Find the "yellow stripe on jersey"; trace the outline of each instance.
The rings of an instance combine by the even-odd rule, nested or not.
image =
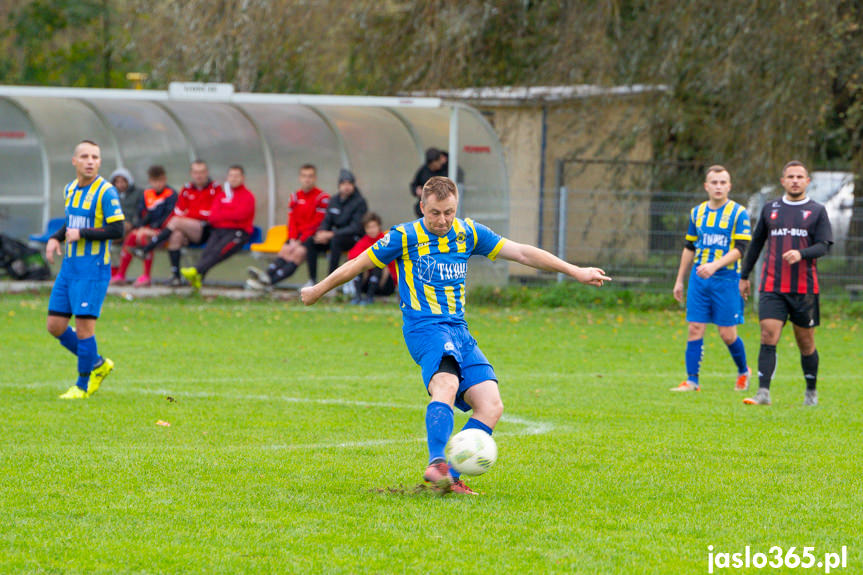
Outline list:
[[[75,189],[77,185],[77,179],[65,187],[64,194],[64,206],[69,207],[70,202],[72,198],[72,193]]]
[[[79,188],[73,191],[72,203],[72,207],[79,209],[84,190]]]
[[[421,256],[425,255],[429,255],[430,251],[429,243],[430,243],[429,237],[424,231],[419,221],[415,221],[413,225],[415,231],[417,235],[418,247],[418,255]]]
[[[714,227],[715,223],[716,216],[716,212],[712,211],[708,214],[706,226],[709,227]]]
[[[731,237],[732,239],[732,246],[733,244],[733,240],[737,239],[744,240],[752,240],[751,231],[748,233],[737,233],[737,223],[743,213],[742,207],[738,212],[735,218],[734,226]]]
[[[445,292],[447,304],[448,314],[455,314],[456,310],[455,292],[453,286],[445,286],[444,290]]]
[[[441,307],[437,300],[437,296],[435,288],[432,285],[423,283],[424,294],[427,301],[431,312],[436,315],[441,315],[442,313]]]
[[[104,211],[102,207],[102,202],[103,196],[108,187],[104,184],[108,183],[103,180],[96,192],[96,203],[94,219],[94,228],[101,228],[104,224]],[[89,210],[94,194],[89,193],[86,198],[84,208]]]
[[[365,252],[376,267],[382,269],[387,266],[381,262],[375,255],[371,247],[365,251]]]
[[[457,234],[466,234],[466,231],[458,219],[454,219],[454,227]],[[460,242],[457,241],[457,253],[464,253],[466,250],[466,241]]]
[[[438,238],[438,251],[441,253],[449,253],[450,250],[447,237],[446,236],[442,236]]]
[[[409,256],[408,242],[406,230],[403,225],[396,228],[399,231],[402,237],[402,241],[403,253],[402,258],[405,276],[405,283],[409,289],[411,308],[415,310],[421,310],[414,282],[412,266]]]
[[[82,208],[88,210],[91,208],[93,200],[97,195],[101,195],[102,189],[106,183],[100,176],[88,187],[86,195],[85,194]],[[97,212],[99,207],[97,206]]]
[[[698,206],[695,219],[696,227],[701,227],[705,212],[707,207],[707,203],[705,202]]]
[[[499,252],[502,248],[506,241],[505,237],[501,239],[492,251],[487,255],[488,259],[494,261],[496,258]]]
[[[722,211],[720,218],[720,223],[719,225],[720,229],[724,229],[728,228],[730,222],[730,218],[736,204],[732,201],[728,201],[726,205]]]
[[[469,218],[466,218],[465,221],[466,223],[470,228],[472,232],[474,241],[473,245],[475,249],[478,242],[478,238],[476,230],[474,224],[473,220]]]

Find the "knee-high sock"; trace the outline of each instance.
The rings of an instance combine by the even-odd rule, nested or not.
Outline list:
[[[699,382],[700,367],[703,355],[703,339],[688,341],[685,354],[685,359],[687,374],[687,380],[697,385]]]
[[[432,401],[427,405],[426,420],[427,438],[429,453],[429,461],[446,458],[444,453],[446,444],[452,432],[454,424],[453,408],[445,403],[437,401]]]
[[[148,277],[151,275],[151,271],[153,262],[153,254],[148,252],[143,261],[143,274]]]
[[[267,273],[270,279],[271,284],[273,285],[291,276],[295,272],[298,267],[296,263],[288,261],[282,258],[277,258],[268,266]]]
[[[164,228],[156,235],[151,237],[150,241],[142,248],[147,253],[149,253],[170,237],[172,233],[172,230],[168,228]]]
[[[78,344],[78,368],[79,376],[77,386],[87,392],[87,386],[92,369],[98,358],[98,353],[97,344],[95,336],[83,339],[79,339]]]
[[[769,389],[773,375],[775,371],[777,362],[776,355],[776,345],[761,344],[758,360],[759,382],[759,387]]]
[[[807,390],[816,390],[818,368],[819,364],[819,356],[816,348],[816,350],[811,355],[805,356],[801,354],[801,365],[806,383]]]
[[[61,345],[67,349],[73,354],[77,356],[78,350],[78,340],[77,335],[74,329],[68,326],[67,325],[66,331],[57,338]]]
[[[479,429],[486,432],[491,436],[494,430],[482,422],[472,417],[465,424],[462,429],[462,431],[469,429]],[[450,465],[450,473],[456,481],[458,480],[461,474]]]
[[[738,374],[743,374],[747,373],[748,366],[747,365],[745,347],[740,336],[733,343],[728,345],[728,349],[738,369]]]
[[[180,278],[180,272],[181,250],[169,250],[169,256],[172,276],[175,278]]]

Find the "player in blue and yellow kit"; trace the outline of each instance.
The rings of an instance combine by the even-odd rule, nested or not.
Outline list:
[[[52,264],[55,254],[64,256],[61,269],[54,283],[49,302],[47,329],[66,348],[78,357],[78,381],[60,398],[67,399],[84,399],[96,392],[104,379],[114,367],[113,361],[99,356],[95,335],[95,325],[100,313],[110,279],[110,239],[122,239],[124,218],[118,194],[113,185],[98,174],[101,163],[100,147],[87,139],[76,146],[72,162],[76,170],[76,179],[64,188],[65,224],[49,241],[46,247],[46,257]],[[75,315],[75,329],[69,327],[70,318]],[[65,250],[61,250],[61,244],[65,239]]]
[[[744,207],[728,199],[731,183],[729,172],[722,166],[716,165],[708,168],[704,185],[709,199],[690,210],[689,224],[673,294],[678,301],[683,301],[683,284],[685,276],[690,275],[686,299],[688,328],[688,339],[685,357],[688,378],[671,391],[696,391],[700,389],[699,375],[703,352],[703,338],[707,322],[716,324],[721,338],[726,345],[738,369],[735,390],[744,390],[748,388],[751,372],[747,364],[744,344],[737,333],[737,325],[743,323],[743,301],[739,293],[740,261],[751,238],[751,226],[749,216]]]
[[[341,266],[320,283],[303,289],[300,295],[304,304],[311,305],[329,291],[374,267],[382,268],[392,261],[397,262],[400,303],[403,314],[403,335],[411,356],[422,369],[422,377],[431,398],[426,411],[427,440],[430,458],[423,478],[439,492],[473,493],[446,463],[443,451],[454,426],[453,406],[473,413],[464,428],[478,428],[490,434],[504,411],[494,370],[468,330],[464,315],[467,264],[470,255],[481,255],[493,260],[498,257],[543,270],[564,273],[583,283],[599,286],[609,279],[599,268],[582,268],[568,263],[541,249],[504,239],[488,228],[469,219],[457,219],[458,192],[454,183],[446,177],[433,177],[423,186],[421,204],[423,218],[395,226],[363,254]]]

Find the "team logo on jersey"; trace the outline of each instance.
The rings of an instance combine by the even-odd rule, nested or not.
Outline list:
[[[456,242],[459,243],[464,243],[466,239],[466,235],[464,231],[458,232],[458,233],[456,237]]]
[[[778,210],[773,210],[772,212],[771,210],[770,219],[772,220],[776,220],[778,216]]]
[[[388,233],[384,235],[384,237],[379,240],[379,243],[380,247],[385,247],[389,244],[390,240],[390,233]]]
[[[802,210],[803,219],[806,220],[812,212],[811,210]]]
[[[417,274],[423,283],[430,283],[432,280],[434,275],[435,263],[434,258],[427,256],[422,256],[417,259],[416,266]]]
[[[446,342],[444,345],[444,350],[447,351],[454,351],[455,349],[454,344],[451,342]]]

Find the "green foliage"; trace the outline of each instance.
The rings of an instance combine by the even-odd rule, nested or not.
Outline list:
[[[506,411],[495,433],[500,459],[487,475],[468,481],[482,496],[439,498],[415,489],[426,461],[424,422],[425,389],[403,343],[397,306],[303,308],[297,304],[175,298],[128,302],[110,296],[98,325],[99,348],[118,364],[93,398],[71,403],[56,399],[75,378],[75,360],[43,330],[48,296],[4,295],[0,303],[3,356],[0,452],[3,479],[0,483],[0,573],[416,573],[446,570],[455,573],[705,573],[709,545],[722,552],[767,552],[771,546],[815,546],[817,554],[848,547],[849,573],[860,563],[861,451],[857,445],[862,418],[860,322],[828,317],[819,332],[821,406],[802,408],[803,384],[792,336],[782,336],[771,408],[746,407],[733,389],[734,367],[715,331],[707,335],[700,394],[671,394],[666,390],[682,378],[686,330],[679,313],[602,309],[505,309],[471,306],[470,327],[498,374]],[[752,362],[757,349],[757,325],[740,328]]]

